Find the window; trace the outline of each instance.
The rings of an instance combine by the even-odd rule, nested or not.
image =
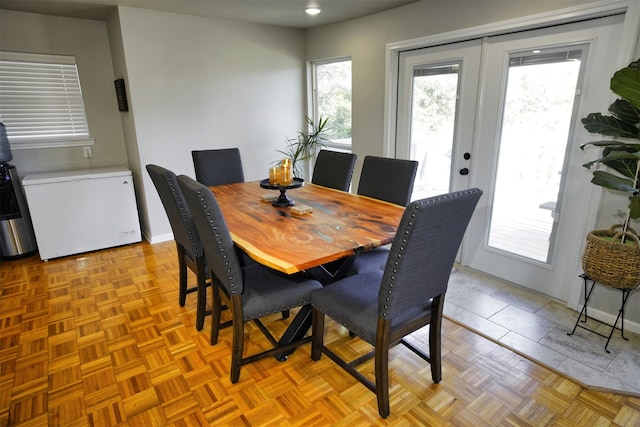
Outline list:
[[[349,57],[329,60],[311,62],[312,71],[313,89],[312,97],[313,101],[313,117],[317,120],[321,117],[328,117],[328,129],[327,136],[330,141],[329,147],[343,151],[351,151],[351,132],[352,104],[351,100],[352,88],[352,63]]]
[[[0,119],[5,125],[12,149],[57,147],[94,144],[90,138],[75,57],[69,56],[34,54],[0,51]]]

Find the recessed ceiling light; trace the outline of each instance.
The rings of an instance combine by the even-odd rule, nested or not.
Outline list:
[[[306,8],[305,12],[310,15],[316,15],[320,13],[321,11],[322,10],[316,7],[309,7],[307,8]]]

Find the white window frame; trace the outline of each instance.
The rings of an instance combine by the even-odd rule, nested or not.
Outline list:
[[[334,58],[310,61],[311,91],[311,115],[317,122],[320,118],[318,101],[317,66],[319,66],[341,62],[348,62],[352,64],[352,58],[348,56]],[[350,152],[352,151],[352,138],[350,138],[331,140],[326,144],[327,148],[331,148],[337,151]],[[351,92],[353,97],[353,86],[351,83]],[[329,120],[328,126],[331,127],[331,120]],[[353,105],[351,111],[353,114]]]
[[[8,137],[12,150],[80,146],[94,145],[94,141],[90,136],[75,57],[71,56],[25,53],[20,52],[0,51],[0,120],[5,124]]]

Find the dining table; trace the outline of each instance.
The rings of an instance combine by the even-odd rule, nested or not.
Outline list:
[[[264,180],[243,182],[209,187],[218,202],[235,245],[256,262],[288,275],[304,272],[309,274],[325,286],[347,275],[353,260],[360,253],[392,242],[405,207],[376,199],[309,183],[304,183],[296,188],[286,189],[286,195],[295,206],[278,207],[273,205],[274,198],[278,196],[278,188],[264,185]],[[311,325],[311,306],[302,306],[280,341],[287,343],[304,336]]]

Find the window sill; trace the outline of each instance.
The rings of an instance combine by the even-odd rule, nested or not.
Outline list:
[[[44,140],[40,141],[18,142],[10,142],[11,149],[16,151],[21,150],[33,149],[54,148],[59,148],[83,146],[94,146],[94,138],[86,138],[88,139],[70,140]]]

